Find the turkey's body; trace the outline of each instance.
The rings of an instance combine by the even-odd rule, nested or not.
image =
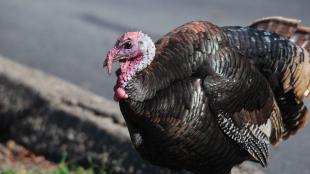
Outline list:
[[[159,92],[153,99],[146,102],[147,103],[132,102],[128,105],[125,101],[120,103],[121,109],[124,114],[132,139],[134,145],[144,159],[158,165],[174,169],[180,169],[180,166],[197,173],[228,173],[230,169],[234,164],[242,162],[248,157],[247,153],[234,142],[225,136],[216,122],[215,117],[210,110],[209,103],[201,86],[202,80],[198,78],[191,78],[176,83],[170,86],[163,91]],[[136,114],[135,109],[140,110],[141,114]],[[144,119],[138,118],[145,116],[149,118]],[[164,116],[159,119],[159,115]]]
[[[228,174],[232,167],[246,160],[254,160],[260,162],[264,167],[267,163],[268,153],[268,144],[274,144],[294,133],[304,124],[306,109],[302,102],[303,93],[308,89],[310,75],[309,70],[309,59],[307,51],[290,41],[265,31],[260,31],[252,27],[226,27],[220,28],[208,22],[199,21],[189,23],[178,28],[169,33],[156,43],[156,55],[152,63],[129,81],[126,90],[129,98],[120,102],[120,107],[128,126],[132,141],[135,147],[144,159],[154,164],[175,169],[186,169],[196,173],[219,174]]]

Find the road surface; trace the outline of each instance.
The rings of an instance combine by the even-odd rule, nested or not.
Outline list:
[[[107,51],[114,43],[116,39],[122,32],[134,30],[141,30],[148,34],[155,40],[170,30],[186,22],[194,20],[208,20],[218,25],[245,25],[258,18],[266,16],[284,16],[303,20],[303,25],[310,26],[310,0],[273,0],[258,0],[254,1],[244,0],[214,0],[210,1],[202,0],[176,0],[172,1],[160,0],[113,0],[109,1],[101,0],[6,0],[0,0],[0,54],[70,81],[105,97],[112,99],[115,76],[108,77],[105,71],[101,68],[103,60]],[[310,174],[310,125],[300,133],[272,151],[270,164],[265,171],[270,174]]]

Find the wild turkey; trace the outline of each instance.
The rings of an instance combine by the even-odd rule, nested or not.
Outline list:
[[[174,169],[185,169],[195,173],[222,174],[230,173],[231,168],[246,160],[258,161],[263,167],[267,165],[269,144],[274,145],[298,131],[306,124],[307,109],[303,103],[303,97],[309,95],[310,73],[310,28],[298,27],[299,20],[277,17],[272,17],[259,20],[246,27],[219,27],[207,21],[194,21],[174,29],[154,44],[150,38],[141,32],[127,32],[118,39],[114,47],[108,53],[104,64],[111,75],[112,62],[120,62],[120,67],[116,72],[117,82],[114,88],[114,99],[118,101],[129,130],[133,144],[142,157],[153,164]]]

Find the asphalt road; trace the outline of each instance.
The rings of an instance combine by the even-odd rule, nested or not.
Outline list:
[[[218,25],[245,25],[258,18],[266,16],[283,16],[302,19],[304,25],[310,26],[310,0],[273,0],[258,0],[254,1],[244,0],[214,0],[210,1],[204,0],[176,0],[172,1],[162,0],[153,1],[141,0],[113,0],[109,1],[99,0],[0,0],[0,54],[12,58],[12,59],[63,78],[108,98],[112,98],[112,91],[115,81],[115,76],[108,77],[102,67],[103,59],[108,49],[112,46],[119,35],[126,31],[141,30],[150,35],[155,40],[170,30],[186,22],[194,20],[208,20]],[[310,174],[310,125],[298,135],[283,143],[272,152],[270,164],[265,171],[270,174]]]

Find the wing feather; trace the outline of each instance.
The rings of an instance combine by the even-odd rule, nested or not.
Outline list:
[[[269,84],[265,78],[247,59],[231,48],[223,48],[210,59],[210,69],[215,70],[204,79],[204,87],[206,94],[210,100],[210,106],[215,115],[216,115],[217,121],[223,132],[237,143],[244,149],[249,152],[253,158],[260,162],[262,166],[266,166],[268,158],[268,147],[271,141],[273,134],[279,134],[282,132],[272,125],[270,121],[275,119],[279,121],[280,113]]]

